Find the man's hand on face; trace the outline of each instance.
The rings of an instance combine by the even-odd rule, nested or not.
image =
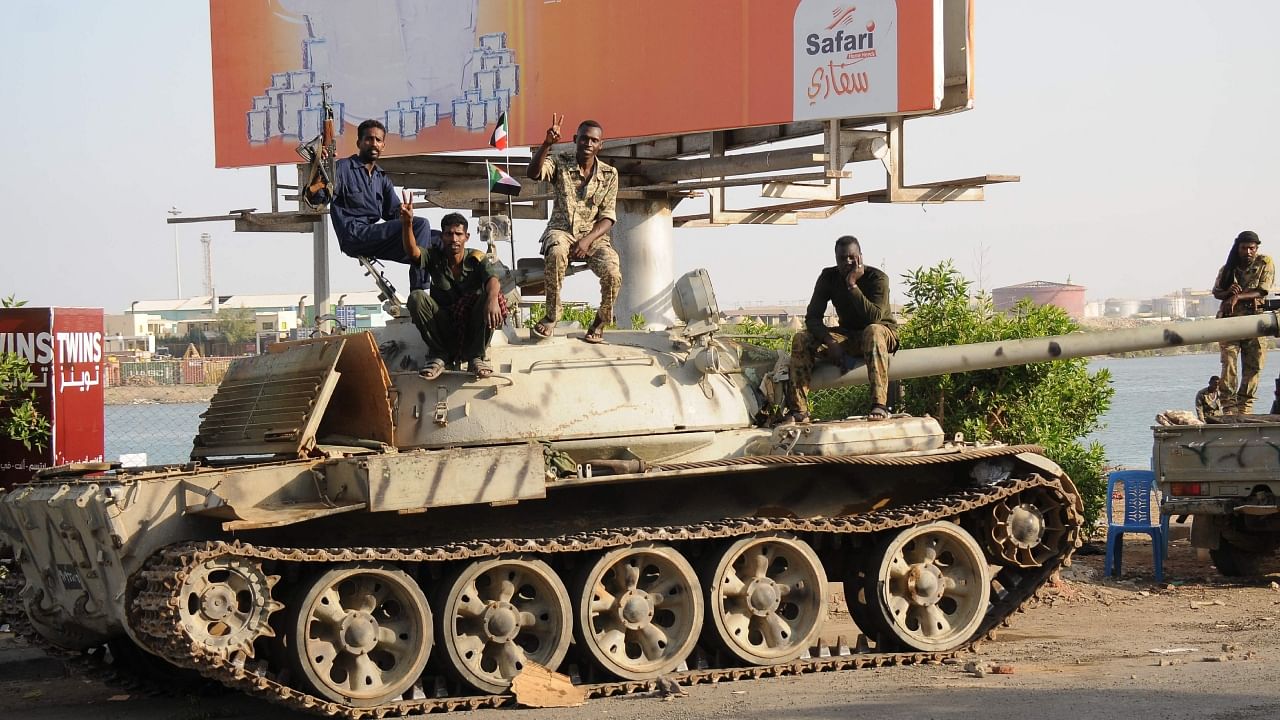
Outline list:
[[[865,273],[865,266],[860,258],[856,258],[851,262],[851,267],[846,276],[846,281],[847,287],[851,290],[856,289],[856,284]]]
[[[570,250],[570,258],[578,260],[585,259],[590,253],[592,243],[585,238],[574,243]]]
[[[552,145],[559,142],[561,137],[561,125],[565,115],[553,113],[552,123],[546,132],[544,143],[546,145]]]

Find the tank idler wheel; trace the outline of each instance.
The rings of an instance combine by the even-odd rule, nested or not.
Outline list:
[[[526,557],[507,557],[465,564],[444,587],[447,591],[440,606],[438,630],[446,670],[464,682],[483,692],[494,694],[504,693],[528,661],[554,670],[565,657],[572,639],[572,626],[568,594],[562,581],[544,561]]]
[[[674,670],[692,650],[702,625],[703,603],[701,587],[690,563],[675,549],[663,545],[645,544],[617,549],[604,554],[582,574],[574,604],[578,641],[601,667],[620,678],[632,680],[651,679]]]
[[[704,634],[740,661],[754,665],[766,665],[796,659],[809,647],[825,621],[827,587],[826,574],[817,555],[807,543],[790,535],[779,534],[747,537],[733,542],[720,555],[709,558],[712,570],[704,578],[707,614],[712,622],[705,623]]]
[[[401,698],[421,676],[432,647],[432,612],[418,583],[405,572],[389,564],[363,564],[333,568],[316,577],[297,606],[291,628],[295,640],[291,645],[294,664],[305,684],[325,699],[360,707],[368,707]]]
[[[216,654],[226,657],[254,658],[254,641],[260,637],[275,637],[275,632],[268,623],[270,615],[284,606],[272,597],[272,591],[279,579],[279,575],[267,575],[257,562],[235,556],[222,556],[207,561],[191,569],[184,580],[180,592],[179,618],[182,628],[191,641]]]
[[[871,598],[873,623],[879,626],[881,639],[913,650],[935,652],[951,650],[966,643],[977,630],[988,608],[991,580],[989,567],[977,541],[960,526],[948,521],[940,521],[903,529],[882,547]]]
[[[982,522],[981,534],[985,545],[993,557],[999,558],[1002,564],[1025,568],[1039,567],[1046,561],[1057,555],[1067,529],[1066,506],[1045,488],[1034,488],[991,505],[988,513]]]

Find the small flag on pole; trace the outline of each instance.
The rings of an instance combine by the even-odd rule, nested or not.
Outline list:
[[[490,145],[495,148],[505,151],[508,146],[508,128],[506,115],[504,111],[499,117],[496,125],[490,139]]]
[[[519,195],[521,188],[520,183],[510,175],[486,160],[489,182],[490,191],[512,196]]]

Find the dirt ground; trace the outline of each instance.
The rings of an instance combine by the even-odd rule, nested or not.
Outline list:
[[[148,387],[134,386],[107,387],[104,391],[105,404],[110,405],[143,404],[148,403],[183,403],[208,402],[217,390],[217,385],[169,385]]]
[[[699,718],[842,718],[868,715],[877,718],[1086,718],[1090,720],[1155,717],[1211,720],[1280,717],[1280,683],[1275,682],[1280,639],[1280,573],[1239,583],[1218,577],[1207,560],[1198,559],[1184,538],[1173,541],[1164,584],[1153,582],[1149,544],[1137,537],[1126,544],[1126,571],[1120,580],[1101,578],[1102,555],[1082,555],[1045,594],[1041,604],[1014,618],[1013,625],[955,664],[850,671],[687,688],[688,695],[666,701],[648,695],[588,701],[582,708],[547,710],[520,709],[459,713],[455,717],[507,717],[529,720],[608,718],[618,720],[677,720]],[[229,695],[195,698],[147,697],[77,678],[40,681],[0,681],[0,717],[61,720],[129,718],[133,720],[302,717],[256,701]],[[854,633],[847,614],[835,613],[825,635]],[[966,673],[964,663],[1007,665],[1012,674]],[[0,637],[0,660],[3,664],[4,642]]]

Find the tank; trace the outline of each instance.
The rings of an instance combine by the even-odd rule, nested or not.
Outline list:
[[[1070,478],[1035,446],[978,445],[945,437],[936,419],[904,416],[763,427],[764,389],[784,381],[782,357],[720,333],[717,304],[704,271],[678,281],[673,305],[684,324],[664,332],[609,332],[606,345],[584,344],[574,329],[542,341],[509,326],[496,336],[489,354],[497,372],[483,381],[453,370],[430,382],[416,373],[425,350],[412,325],[400,319],[380,330],[273,345],[266,355],[240,360],[230,369],[202,419],[188,465],[141,468],[74,466],[47,470],[0,498],[0,525],[23,573],[20,601],[36,633],[66,648],[111,647],[121,658],[146,653],[244,692],[306,711],[355,718],[494,706],[512,702],[512,680],[533,667],[559,670],[594,696],[657,688],[658,680],[690,683],[938,660],[972,645],[1018,610],[1071,556],[1083,528],[1082,502]],[[1167,345],[1276,333],[1271,315],[1134,330],[897,353],[892,376],[908,377]],[[861,633],[849,640],[824,633],[832,582],[843,582],[844,600]],[[819,387],[865,382],[865,370],[826,369],[814,378]]]

